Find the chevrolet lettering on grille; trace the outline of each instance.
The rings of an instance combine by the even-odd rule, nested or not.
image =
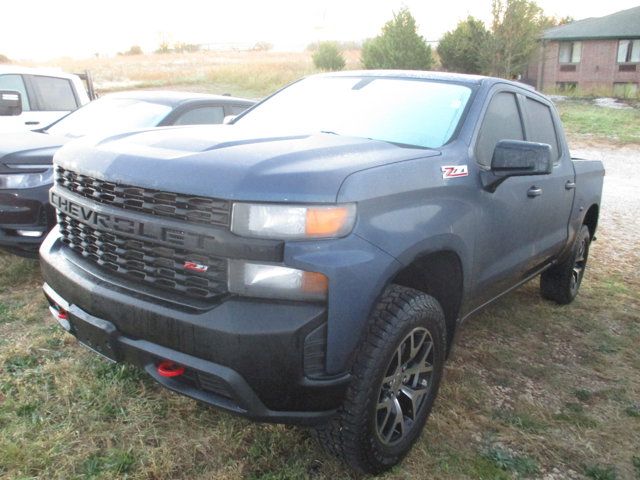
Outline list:
[[[88,206],[75,201],[62,195],[53,189],[50,192],[50,202],[56,209],[74,219],[100,230],[117,232],[139,238],[143,238],[160,241],[188,249],[206,249],[206,243],[215,239],[213,236],[203,235],[183,229],[178,229],[164,226],[152,221],[144,222],[104,212],[100,212]]]

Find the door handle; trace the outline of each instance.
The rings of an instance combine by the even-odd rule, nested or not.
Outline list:
[[[26,120],[25,125],[38,125],[41,123],[38,121],[27,121]]]
[[[576,187],[576,183],[570,180],[565,183],[565,189],[568,190],[575,189]]]
[[[542,195],[542,189],[541,187],[533,186],[527,191],[527,196],[531,198],[533,198]]]

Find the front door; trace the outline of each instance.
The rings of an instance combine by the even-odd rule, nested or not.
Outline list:
[[[541,212],[540,196],[534,196],[541,176],[508,177],[493,193],[479,188],[477,230],[475,242],[473,281],[475,287],[472,297],[472,303],[475,308],[488,301],[523,279],[534,266],[540,236],[542,232],[537,223]],[[495,146],[501,140],[525,140],[525,132],[520,102],[516,90],[505,89],[494,91],[486,108],[474,149],[475,159],[481,169],[489,170]]]

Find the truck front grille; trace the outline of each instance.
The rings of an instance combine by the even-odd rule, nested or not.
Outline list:
[[[128,210],[164,217],[176,219],[196,224],[212,225],[229,228],[231,213],[231,206],[229,201],[161,191],[151,189],[118,184],[105,181],[71,171],[58,166],[56,170],[55,182],[62,187],[79,195],[97,202]]]
[[[150,286],[204,300],[212,300],[227,292],[227,264],[226,259],[199,254],[191,254],[185,250],[160,246],[150,242],[122,237],[116,232],[104,232],[97,230],[66,215],[58,213],[58,221],[63,243],[87,260],[109,271]],[[206,267],[205,271],[193,271],[184,267],[190,264]]]

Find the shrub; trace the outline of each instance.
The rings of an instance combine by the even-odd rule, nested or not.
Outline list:
[[[10,59],[6,56],[6,55],[0,54],[0,64],[7,63],[11,63]]]
[[[443,69],[449,71],[453,71],[465,73],[481,74],[484,70],[486,52],[491,34],[486,28],[483,22],[470,16],[466,20],[459,22],[455,29],[444,34],[437,47],[437,52],[440,58]]]
[[[273,44],[270,43],[265,41],[259,41],[253,46],[252,50],[255,51],[269,51],[273,49]]]
[[[427,70],[432,67],[433,61],[431,47],[427,45],[423,37],[418,34],[415,20],[408,9],[403,9],[393,16],[394,18],[385,24],[380,35],[365,42],[362,51],[362,63],[366,69],[404,69]]]
[[[179,42],[174,45],[173,52],[180,53],[194,53],[200,51],[200,45],[198,44],[193,44],[181,42]]]
[[[142,55],[143,53],[143,51],[141,47],[137,45],[133,45],[135,46],[131,46],[129,50],[124,54],[128,55]]]
[[[171,52],[168,42],[164,41],[162,42],[161,42],[159,46],[156,50],[155,53],[160,54],[167,54]]]
[[[319,69],[327,71],[331,71],[342,70],[345,66],[346,62],[336,43],[334,42],[323,42],[319,44],[318,48],[312,57],[315,66]]]

